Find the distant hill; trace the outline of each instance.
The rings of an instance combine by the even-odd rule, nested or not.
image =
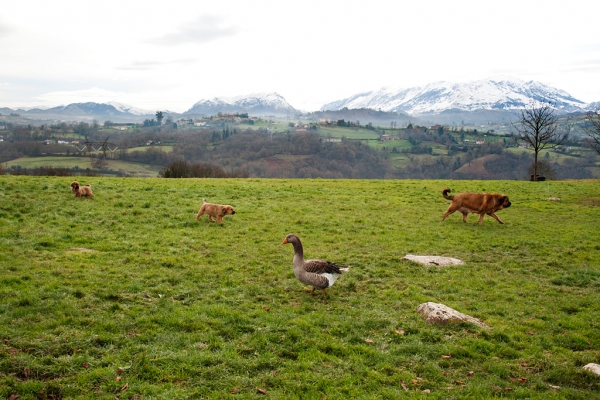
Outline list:
[[[396,122],[398,127],[405,126],[410,123],[421,125],[426,125],[427,121],[402,113],[379,111],[367,108],[355,109],[350,109],[344,108],[340,110],[317,111],[305,114],[304,117],[310,120],[317,121],[321,119],[328,119],[332,121],[343,120],[353,122],[360,121],[361,125],[365,125],[370,122],[376,125],[385,126],[389,126],[391,122]]]
[[[64,106],[60,106],[47,109],[41,109],[37,108],[25,110],[21,109],[14,110],[7,108],[0,109],[0,113],[7,115],[13,113],[19,114],[21,116],[40,121],[51,120],[86,121],[98,120],[101,123],[107,120],[115,122],[121,122],[142,121],[147,118],[153,118],[153,112],[146,114],[140,113],[140,110],[133,107],[117,103],[119,109],[112,104],[108,104],[91,102],[74,103]]]

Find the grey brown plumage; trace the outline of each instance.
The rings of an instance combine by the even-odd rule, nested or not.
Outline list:
[[[317,289],[321,289],[323,294],[327,288],[331,287],[342,273],[347,272],[349,268],[337,264],[332,262],[318,259],[304,260],[303,247],[299,238],[296,235],[288,234],[281,244],[291,243],[294,248],[294,255],[293,262],[294,274],[299,281],[305,284]]]

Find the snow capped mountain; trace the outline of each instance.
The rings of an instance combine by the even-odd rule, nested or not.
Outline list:
[[[510,110],[521,109],[529,105],[532,101],[553,103],[557,109],[567,112],[581,111],[585,103],[574,98],[565,91],[547,86],[539,82],[531,81],[526,82],[516,78],[496,78],[460,83],[438,82],[432,83],[425,86],[402,89],[385,87],[375,91],[360,93],[345,99],[326,104],[320,110],[329,110],[367,108],[393,112],[403,112],[411,114],[433,114],[452,109],[456,109],[464,111],[487,110]]]
[[[127,113],[135,115],[154,115],[155,113],[154,111],[137,108],[133,106],[113,101],[110,102],[106,104],[113,106],[117,110],[124,113]]]
[[[596,102],[595,102],[587,104],[584,108],[589,111],[599,111],[600,109],[600,101]]]
[[[269,114],[274,114],[285,115],[291,113],[298,112],[282,96],[276,93],[257,93],[244,96],[240,96],[229,98],[216,97],[212,99],[203,99],[194,104],[185,114],[199,114],[214,115],[220,112],[230,113],[241,112],[245,112],[264,115]]]

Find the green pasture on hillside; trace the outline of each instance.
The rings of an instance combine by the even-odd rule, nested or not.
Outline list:
[[[438,399],[487,398],[584,399],[599,398],[600,378],[581,369],[587,363],[600,363],[600,181],[523,182],[517,181],[190,179],[75,177],[83,184],[91,184],[96,198],[74,198],[68,186],[74,177],[33,177],[0,175],[0,398],[22,399],[224,399],[389,399],[425,397]],[[352,267],[322,296],[312,293],[295,278],[292,269],[293,247],[280,244],[289,232],[302,238],[306,258],[326,258]],[[473,214],[466,225],[458,212],[439,222],[449,203],[440,193],[446,187],[459,191],[496,192],[508,194],[513,206],[497,213],[504,225],[486,216],[481,226]],[[466,323],[442,326],[428,324],[415,310],[424,302],[441,303],[485,321],[489,329]],[[194,219],[204,197],[211,202],[232,205],[238,213],[226,217],[222,225]],[[465,260],[465,265],[441,268],[404,261],[405,254],[448,256]]]
[[[124,149],[126,152],[143,151],[141,152],[147,151],[150,149],[159,150],[167,153],[172,151],[173,150],[173,146],[165,145],[158,146],[154,145],[150,146],[141,146]]]
[[[28,169],[51,166],[51,167],[72,168],[77,167],[83,170],[88,168],[92,169],[90,158],[86,157],[53,157],[23,157],[4,163],[3,166],[7,169],[13,166],[17,166]],[[133,175],[139,177],[156,177],[159,175],[160,167],[155,165],[143,164],[124,161],[107,159],[105,169],[114,172],[120,171],[129,175]]]

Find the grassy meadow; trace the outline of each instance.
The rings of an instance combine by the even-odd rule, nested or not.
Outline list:
[[[587,363],[600,363],[600,181],[555,181],[549,182],[495,181],[182,179],[82,177],[78,181],[92,184],[95,199],[75,199],[70,192],[71,177],[0,176],[0,398],[22,399],[165,399],[220,398],[327,399],[390,399],[427,397],[443,399],[504,397],[508,398],[577,399],[600,398],[600,378],[580,369]],[[352,266],[322,298],[297,281],[292,272],[293,247],[280,244],[287,233],[295,233],[302,239],[306,258],[323,258]],[[439,222],[449,203],[440,193],[446,187],[459,191],[501,192],[509,196],[513,206],[498,213],[504,226],[487,216],[481,226],[473,214],[465,225],[458,212]],[[429,325],[415,312],[419,304],[432,301],[484,320],[490,330],[466,323],[444,326]],[[221,225],[194,219],[203,197],[212,202],[232,205],[238,211]],[[451,256],[466,261],[465,265],[442,268],[428,267],[402,260],[406,254]]]
[[[20,166],[28,169],[51,166],[55,167],[70,168],[78,167],[83,170],[87,168],[91,168],[91,163],[89,157],[59,157],[21,157],[2,164],[7,169],[13,166]],[[105,159],[106,167],[108,170],[121,172],[139,177],[158,177],[161,167],[154,165],[109,159]]]

